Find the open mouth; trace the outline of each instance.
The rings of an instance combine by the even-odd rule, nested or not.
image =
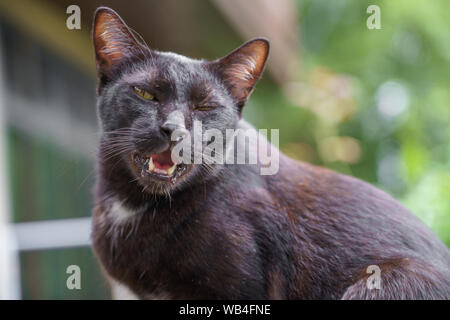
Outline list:
[[[186,165],[182,163],[177,164],[172,161],[170,148],[160,153],[152,154],[141,154],[137,152],[132,152],[132,160],[137,169],[140,169],[140,173],[141,177],[150,177],[155,178],[159,180],[168,181],[174,183],[176,179],[185,173],[187,169]]]

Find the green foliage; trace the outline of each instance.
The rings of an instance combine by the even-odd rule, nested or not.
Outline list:
[[[297,0],[300,19],[302,69],[298,71],[298,81],[310,88],[327,89],[328,80],[344,82],[350,87],[351,97],[343,102],[334,96],[330,99],[338,107],[334,109],[326,105],[320,113],[321,103],[313,99],[305,102],[288,99],[276,85],[267,80],[262,83],[256,91],[245,114],[257,127],[280,128],[280,147],[291,156],[330,167],[336,170],[359,177],[384,189],[399,199],[425,222],[450,246],[450,88],[449,84],[450,48],[449,34],[450,26],[450,2],[444,0],[430,1],[416,0],[376,1],[346,0],[333,1],[317,0]],[[325,157],[320,148],[321,143],[329,136],[345,136],[355,138],[360,147],[360,158],[355,162],[338,161]],[[365,11],[370,4],[379,5],[381,12],[381,30],[369,30],[365,24],[369,14]],[[336,121],[328,121],[327,116],[354,102],[355,108]],[[300,97],[309,94],[311,90],[302,90]]]

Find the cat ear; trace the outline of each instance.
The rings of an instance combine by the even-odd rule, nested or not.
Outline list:
[[[236,102],[237,106],[241,109],[243,107],[260,77],[263,71],[269,52],[269,43],[267,39],[261,38],[256,38],[245,43],[226,56],[212,63],[218,68],[219,74]]]
[[[140,46],[141,46],[125,23],[117,13],[109,8],[101,7],[96,10],[94,19],[93,32],[93,40],[94,44],[97,67],[100,76],[107,76],[110,72],[113,66],[124,59],[133,55]]]

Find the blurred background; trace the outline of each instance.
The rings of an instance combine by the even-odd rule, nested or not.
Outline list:
[[[90,36],[93,13],[97,6],[106,5],[116,10],[132,28],[139,32],[152,48],[180,53],[191,57],[212,59],[222,56],[253,36],[267,36],[271,42],[271,53],[266,71],[244,111],[244,117],[258,128],[280,128],[280,148],[289,156],[358,177],[392,194],[424,221],[446,244],[450,244],[450,1],[405,0],[385,1],[340,0],[336,1],[312,0],[184,0],[148,1],[0,0],[0,298],[27,299],[109,299],[110,293],[89,246],[91,191],[95,177],[94,168],[98,133],[95,105],[95,66]],[[81,30],[70,30],[66,27],[67,7],[74,4],[81,8]],[[78,265],[81,270],[81,290],[69,290],[66,285],[68,265]],[[373,3],[380,7],[381,29],[368,29],[366,22],[370,15],[366,10]]]

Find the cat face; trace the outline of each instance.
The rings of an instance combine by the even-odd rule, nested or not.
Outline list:
[[[177,163],[171,155],[171,150],[184,139],[194,137],[193,132],[194,122],[201,121],[203,130],[216,129],[224,133],[226,129],[234,129],[240,117],[242,108],[247,100],[262,72],[268,55],[269,45],[266,39],[256,39],[249,41],[226,56],[215,61],[195,60],[176,54],[152,50],[134,37],[132,32],[115,12],[107,8],[99,8],[95,15],[93,36],[98,74],[98,112],[103,133],[100,146],[100,161],[123,162],[137,182],[149,193],[167,193],[182,186],[215,174],[221,167],[204,164]],[[192,156],[196,155],[193,149]]]

